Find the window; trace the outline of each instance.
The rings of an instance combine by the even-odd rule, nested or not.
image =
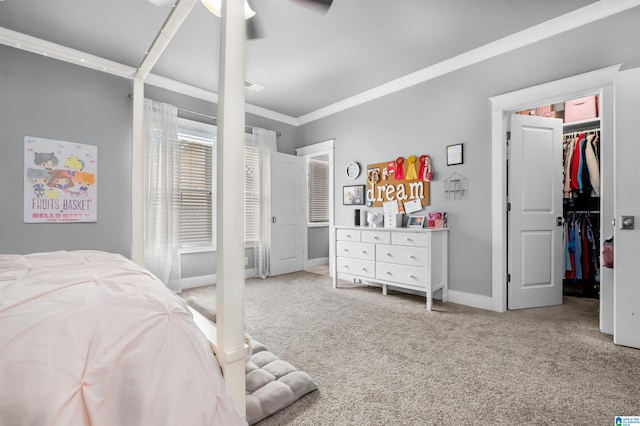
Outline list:
[[[176,162],[176,195],[175,206],[179,221],[180,244],[181,248],[198,247],[215,247],[215,200],[213,192],[214,185],[215,153],[215,140],[198,136],[194,134],[178,133],[178,140]]]
[[[329,163],[321,159],[309,158],[308,163],[307,183],[308,187],[307,193],[308,215],[307,220],[309,224],[329,223]]]
[[[261,180],[260,159],[259,150],[253,147],[245,146],[245,171],[244,194],[245,220],[245,243],[257,242],[259,239],[260,220],[261,198]]]

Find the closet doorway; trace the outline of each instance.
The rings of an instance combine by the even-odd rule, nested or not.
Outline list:
[[[492,180],[492,301],[495,311],[504,311],[509,308],[507,296],[509,275],[508,264],[512,248],[509,244],[508,221],[509,194],[508,190],[507,133],[510,129],[512,115],[530,106],[556,104],[572,99],[598,94],[601,100],[603,140],[612,140],[613,96],[613,78],[621,66],[617,65],[612,67],[494,97],[490,99],[492,106]],[[611,224],[602,218],[613,218],[612,187],[612,144],[603,147],[601,155],[602,179],[600,205],[601,209],[600,222],[602,236],[612,231]],[[601,307],[605,290],[603,286],[612,282],[612,274],[602,273],[601,278]],[[561,177],[561,156],[553,167],[557,175]],[[546,237],[532,238],[532,243],[540,245],[544,238],[553,239],[550,235]],[[557,248],[553,260],[559,259],[560,266],[564,259]],[[552,173],[551,164],[544,164],[542,173]],[[562,196],[562,180],[558,182],[560,198]],[[555,218],[562,215],[562,210],[554,210]],[[547,302],[541,302],[538,306],[544,306]],[[562,139],[557,142],[562,148]],[[517,167],[515,163],[510,167]],[[553,261],[549,260],[548,265]]]
[[[510,133],[507,164],[508,191],[508,286],[507,291],[508,309],[516,309],[563,304],[563,295],[599,298],[601,236],[600,232],[600,139],[599,94],[584,98],[570,99],[556,104],[528,108],[510,116]]]

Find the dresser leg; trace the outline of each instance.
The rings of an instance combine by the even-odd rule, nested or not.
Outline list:
[[[445,288],[443,288],[442,293],[442,300],[443,302],[447,302],[448,300],[448,290]]]
[[[386,296],[387,294],[387,286],[388,285],[384,284],[382,286],[382,294]]]
[[[427,295],[426,299],[427,299],[426,303],[426,307],[428,311],[432,311],[433,302],[433,298],[432,295]]]

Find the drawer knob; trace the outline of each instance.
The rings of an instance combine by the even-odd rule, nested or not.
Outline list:
[[[391,276],[393,274],[391,272],[387,271],[386,274],[387,275]]]
[[[407,242],[411,242],[413,240],[410,238],[405,238],[406,243]]]
[[[348,254],[349,250],[345,248],[344,250],[343,248],[344,252],[347,252]]]
[[[361,270],[366,272],[368,270],[364,267],[362,267]]]
[[[410,255],[409,258],[411,259],[415,259],[417,258],[413,255]]]
[[[387,252],[386,251],[386,256],[391,257],[392,257],[391,253]]]
[[[413,275],[409,275],[409,278],[414,279],[415,279],[417,278]]]
[[[364,254],[367,254],[366,250],[362,250],[360,251]]]
[[[378,240],[380,239],[376,236],[374,236],[373,238],[374,240]]]

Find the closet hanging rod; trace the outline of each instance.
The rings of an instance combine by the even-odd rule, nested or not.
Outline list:
[[[598,210],[568,210],[567,213],[570,214],[600,214],[600,211]]]
[[[196,115],[214,120],[217,125],[218,117],[210,115],[196,111],[187,109],[186,108],[176,107],[179,112]],[[251,134],[253,133],[253,127],[251,126],[245,125],[245,132]],[[276,136],[278,137],[282,135],[282,133],[276,130]],[[128,96],[132,101],[133,95],[131,92]]]
[[[575,131],[563,133],[563,137],[574,137],[583,134],[587,135],[591,133],[600,132],[600,128],[595,128],[597,129],[592,129],[579,131]]]

